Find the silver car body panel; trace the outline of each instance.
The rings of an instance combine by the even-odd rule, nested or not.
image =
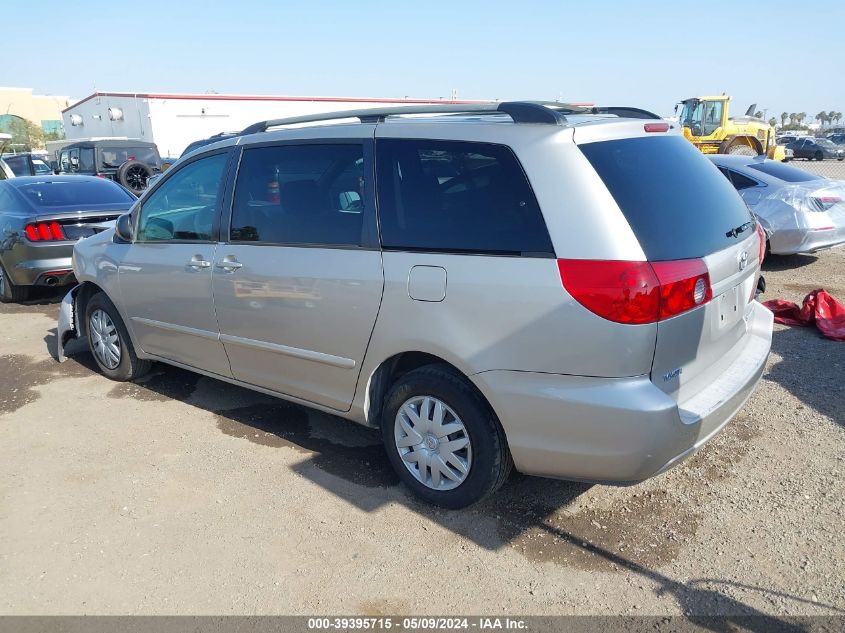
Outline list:
[[[377,370],[398,354],[415,351],[437,356],[463,372],[486,397],[502,422],[518,469],[526,473],[585,480],[632,482],[651,476],[691,453],[724,425],[748,397],[762,374],[771,339],[772,313],[750,299],[759,269],[757,237],[753,234],[704,259],[711,276],[714,300],[705,306],[656,324],[624,325],[601,319],[573,299],[563,287],[555,259],[357,249],[218,244],[192,245],[152,257],[133,254],[108,231],[77,246],[74,265],[79,281],[94,283],[113,298],[141,357],[157,359],[375,426],[368,395]],[[507,145],[520,161],[538,201],[558,258],[645,261],[646,257],[624,214],[577,144],[646,135],[643,122],[594,116],[573,127],[423,117],[389,120],[376,126],[339,124],[273,131],[221,141],[196,152],[196,156],[219,147],[326,138],[429,138]],[[194,254],[213,264],[200,274],[186,273],[183,268]],[[60,340],[73,331],[73,306],[63,306]],[[226,257],[243,265],[233,271],[216,267]]]
[[[218,260],[228,256],[243,265],[230,273],[216,268],[213,273],[214,302],[222,341],[231,364],[232,375],[237,379],[341,410],[349,409],[366,349],[380,305],[383,287],[381,253],[375,250],[220,244]]]
[[[218,245],[211,243],[178,244],[135,243],[125,246],[118,261],[120,300],[130,318],[128,322],[138,346],[146,353],[182,362],[221,375],[231,375],[228,358],[220,340],[212,293],[212,265]],[[195,266],[199,262],[207,262],[205,267]]]
[[[746,157],[715,155],[709,157],[716,165],[736,172],[755,181],[758,185],[739,190],[739,194],[760,220],[767,234],[771,253],[777,255],[788,255],[813,252],[845,245],[845,181],[820,178],[799,182],[788,182],[750,166],[760,162],[774,163]],[[840,198],[838,203],[825,210],[818,207],[811,199],[825,196]]]

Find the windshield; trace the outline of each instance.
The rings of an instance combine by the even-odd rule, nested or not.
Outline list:
[[[685,103],[681,114],[680,121],[683,126],[689,128],[692,134],[696,136],[708,136],[712,134],[721,126],[724,107],[723,102],[719,100],[709,101],[703,101],[693,100]]]
[[[732,229],[743,226],[739,239],[744,239],[753,228],[750,212],[731,184],[708,159],[682,136],[643,137],[595,142],[579,146],[606,185],[634,232],[649,261],[673,260],[701,257],[736,244],[737,238],[728,235]]]
[[[821,177],[797,168],[775,161],[766,161],[768,162],[757,163],[746,165],[750,168],[787,182],[806,182],[816,180],[824,180]]]
[[[815,139],[816,144],[820,145],[821,146],[832,146],[833,144],[830,140],[826,139]]]
[[[37,207],[85,207],[91,205],[107,205],[111,204],[117,207],[128,207],[134,201],[134,197],[112,181],[104,179],[96,180],[81,179],[77,181],[43,181],[20,186],[16,189],[32,204]]]

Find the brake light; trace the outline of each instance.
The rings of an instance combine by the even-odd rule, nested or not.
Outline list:
[[[648,133],[665,132],[669,130],[669,123],[645,123],[644,126],[644,131]]]
[[[756,226],[756,230],[758,237],[759,243],[758,262],[761,266],[764,258],[766,239],[764,231],[761,224],[757,222]]]
[[[67,239],[60,224],[54,221],[52,222],[46,222],[27,224],[24,229],[25,234],[30,241],[63,241]]]
[[[821,196],[819,197],[814,197],[813,199],[816,203],[818,207],[825,211],[828,210],[835,205],[841,202],[841,198],[836,196]]]
[[[650,263],[660,283],[660,320],[666,319],[704,304],[712,299],[712,288],[710,284],[709,272],[701,259],[682,260]]]
[[[627,324],[639,324],[652,323],[677,315],[706,303],[713,297],[709,274],[703,261],[699,259],[657,262],[608,261],[604,260],[572,260],[560,259],[558,265],[563,286],[582,305],[596,314],[611,321]]]

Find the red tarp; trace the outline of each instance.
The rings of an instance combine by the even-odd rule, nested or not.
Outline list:
[[[762,303],[775,314],[775,322],[787,325],[808,326],[815,324],[819,331],[826,337],[840,341],[845,341],[845,306],[822,289],[818,289],[809,293],[803,300],[803,306],[799,308],[795,303],[781,299],[768,300]]]

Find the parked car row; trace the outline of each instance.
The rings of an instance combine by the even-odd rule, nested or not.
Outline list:
[[[380,429],[390,462],[409,489],[429,502],[457,509],[486,497],[502,485],[512,465],[526,474],[618,483],[640,481],[677,464],[719,431],[750,396],[763,370],[771,342],[772,314],[754,300],[766,236],[732,186],[698,150],[653,114],[628,108],[622,116],[560,105],[505,104],[422,106],[407,110],[365,110],[334,115],[361,121],[328,125],[331,114],[258,123],[237,136],[195,149],[162,175],[114,226],[75,244],[72,264],[79,284],[64,298],[58,330],[60,355],[70,337],[85,337],[101,373],[115,380],[134,380],[157,360],[298,402]]]
[[[833,159],[841,161],[845,159],[845,147],[837,145],[827,138],[818,138],[804,137],[789,142],[786,147],[792,150],[795,158],[802,158],[810,160],[816,160]]]

